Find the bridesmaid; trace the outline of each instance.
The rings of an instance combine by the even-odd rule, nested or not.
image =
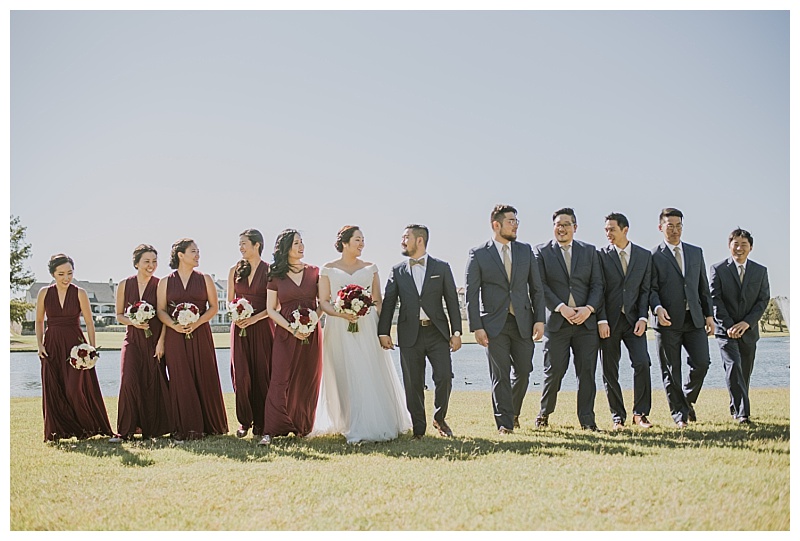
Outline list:
[[[252,425],[254,435],[261,435],[263,431],[263,417],[269,377],[274,324],[270,321],[266,308],[267,302],[267,281],[269,265],[261,259],[264,242],[262,234],[256,229],[247,229],[239,235],[239,248],[242,258],[229,272],[228,280],[227,301],[231,302],[236,298],[245,297],[253,307],[253,314],[244,320],[234,322],[231,326],[231,375],[236,401],[236,414],[240,425],[236,433],[239,438],[245,437]],[[246,336],[240,336],[241,329],[246,329]]]
[[[210,276],[194,270],[199,264],[200,251],[192,239],[180,239],[171,246],[170,267],[177,270],[158,282],[157,291],[157,311],[159,319],[167,328],[165,338],[165,358],[169,379],[170,420],[172,427],[172,436],[178,444],[187,439],[197,439],[209,434],[226,434],[228,430],[226,412],[222,395],[212,335],[209,322],[218,311],[218,301],[215,287]],[[172,320],[171,313],[175,306],[184,302],[192,303],[199,309],[200,317],[197,322],[183,326]]]
[[[265,407],[263,437],[258,445],[270,445],[272,437],[293,434],[303,437],[310,433],[313,426],[322,370],[320,325],[310,334],[295,332],[290,327],[291,315],[294,310],[301,307],[319,311],[317,297],[317,286],[319,271],[317,267],[303,264],[304,247],[301,236],[296,230],[286,229],[277,237],[273,257],[273,263],[269,270],[267,309],[276,326],[273,345],[271,374]],[[309,344],[303,344],[302,339],[308,339]]]
[[[140,432],[143,438],[155,438],[171,432],[168,416],[168,391],[166,373],[163,362],[165,330],[158,318],[154,317],[146,323],[136,324],[124,315],[127,308],[140,301],[145,301],[155,308],[157,304],[157,287],[160,280],[153,275],[157,267],[157,251],[152,245],[140,244],[133,252],[133,265],[137,272],[119,284],[116,296],[116,317],[119,323],[126,325],[126,333],[121,350],[121,372],[117,424],[117,434],[108,441],[112,443],[119,443],[126,439],[132,439],[135,433]],[[150,337],[145,336],[147,329],[152,333]]]
[[[83,439],[98,435],[110,436],[112,432],[97,377],[95,369],[81,370],[74,368],[67,362],[73,347],[86,341],[80,326],[80,316],[83,314],[90,345],[96,347],[95,327],[87,292],[73,284],[74,261],[64,253],[51,256],[48,267],[56,283],[40,290],[37,297],[35,327],[39,355],[41,362],[42,392],[42,405],[44,421],[44,441],[55,441],[72,437]],[[45,315],[47,324],[45,330]]]

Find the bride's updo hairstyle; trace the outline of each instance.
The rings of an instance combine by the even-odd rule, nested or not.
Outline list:
[[[171,249],[169,267],[176,270],[179,266],[179,260],[178,253],[185,253],[186,249],[194,242],[193,240],[188,238],[184,238],[177,241],[172,245]]]
[[[275,244],[273,254],[273,262],[270,266],[268,276],[270,280],[276,278],[285,278],[290,270],[288,255],[292,247],[295,235],[299,235],[299,231],[292,229],[286,229],[278,235]]]
[[[336,241],[334,246],[338,253],[342,253],[344,244],[349,243],[353,236],[355,232],[360,230],[359,226],[353,225],[345,225],[338,232]]]
[[[65,254],[61,253],[52,255],[48,263],[48,269],[50,274],[53,275],[58,266],[68,263],[71,265],[74,271],[74,262],[72,258]]]
[[[248,229],[239,234],[240,237],[244,236],[254,245],[258,244],[258,250],[259,256],[262,255],[264,243],[263,235],[257,230],[253,229]],[[234,273],[236,282],[242,282],[248,278],[252,270],[249,262],[243,258],[237,264]]]

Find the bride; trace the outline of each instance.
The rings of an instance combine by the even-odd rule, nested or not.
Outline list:
[[[377,266],[359,259],[364,246],[364,237],[357,226],[345,226],[339,231],[335,247],[342,255],[339,259],[325,264],[320,273],[319,282],[320,306],[327,315],[323,338],[323,371],[314,427],[310,436],[329,434],[344,434],[348,443],[391,440],[412,427],[410,417],[405,405],[404,394],[390,354],[381,347],[377,333],[378,313],[381,305],[380,284]],[[376,305],[363,317],[336,312],[332,303],[340,289],[353,283],[367,289]],[[348,332],[348,324],[358,321],[358,332]]]

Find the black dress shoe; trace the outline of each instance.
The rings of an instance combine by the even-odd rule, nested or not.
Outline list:
[[[236,434],[237,438],[243,438],[247,435],[248,431],[248,429],[243,427],[239,427],[241,428],[237,429]]]
[[[588,430],[594,432],[601,432],[601,431],[597,426],[593,424],[594,425],[582,425],[581,429]]]
[[[518,429],[520,428],[519,417],[520,416],[516,415],[514,417],[513,423],[513,427],[514,429]]]
[[[548,427],[548,416],[546,415],[538,415],[535,420],[535,427],[538,428],[544,428]]]
[[[689,405],[688,417],[688,421],[693,422],[697,422],[696,413],[692,404]]]
[[[498,433],[502,435],[509,434],[513,434],[513,429],[510,429],[503,426],[502,426],[498,428]]]
[[[423,434],[415,434],[412,436],[412,440],[422,440],[423,438]]]
[[[452,431],[445,421],[439,422],[435,420],[433,422],[433,426],[438,432],[440,436],[445,437],[453,437],[453,433]]]

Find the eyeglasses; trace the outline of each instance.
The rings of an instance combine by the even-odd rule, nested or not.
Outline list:
[[[666,229],[670,231],[680,231],[683,229],[683,225],[679,223],[680,224],[670,224],[666,225]]]
[[[558,223],[553,226],[557,229],[566,229],[574,226],[574,224],[570,223],[566,224]]]

